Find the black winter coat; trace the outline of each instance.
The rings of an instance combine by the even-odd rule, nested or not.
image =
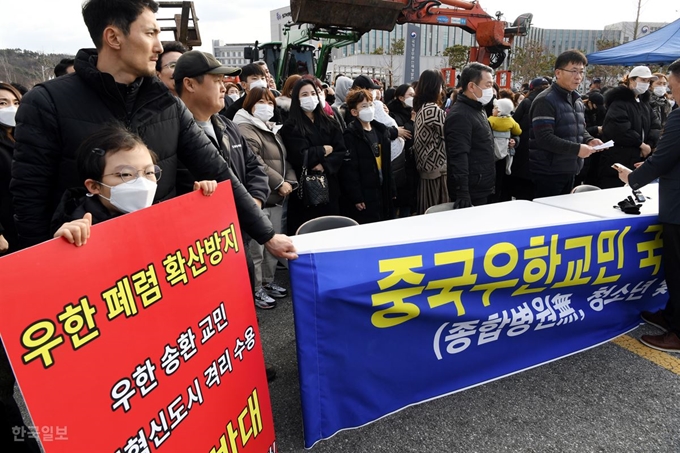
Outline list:
[[[409,131],[412,135],[411,139],[406,140],[404,149],[403,158],[399,157],[393,162],[393,174],[397,191],[396,207],[409,207],[414,211],[416,208],[416,188],[418,184],[419,175],[416,164],[415,156],[413,152],[413,137],[415,133],[415,127],[414,122],[411,118],[412,108],[404,106],[399,99],[395,98],[387,104],[390,111],[390,116],[395,119],[398,125]]]
[[[14,150],[14,143],[7,134],[4,128],[0,125],[0,235],[3,235],[9,245],[8,253],[18,250],[17,237],[13,217],[12,199],[9,188],[11,173],[12,158]]]
[[[85,195],[89,192],[83,187],[78,188],[72,188],[65,191],[58,206],[57,207],[51,221],[50,233],[51,237],[64,223],[80,219],[87,213],[92,214],[92,225],[100,223],[122,215],[124,213],[113,213],[105,207],[97,196],[91,198]]]
[[[303,120],[312,131],[311,134],[297,129],[291,119],[287,120],[279,132],[288,153],[288,160],[294,169],[298,182],[302,184],[301,176],[304,152],[308,153],[308,170],[321,163],[329,184],[330,203],[322,206],[312,207],[305,207],[300,200],[296,191],[289,197],[288,214],[288,233],[292,235],[296,232],[298,227],[307,220],[327,215],[338,215],[340,211],[339,205],[340,195],[340,188],[338,175],[346,153],[346,149],[339,125],[335,120],[328,118],[329,122],[328,130],[322,128],[319,124],[319,120],[313,122],[304,115]],[[325,156],[324,145],[332,146],[333,152]]]
[[[494,192],[495,182],[495,163],[493,134],[482,104],[461,94],[447,115],[445,123],[445,133],[447,160],[447,181],[450,200],[454,200],[464,198],[475,199],[487,197]]]
[[[654,153],[638,168],[629,175],[629,184],[633,189],[637,189],[659,178],[659,222],[680,225],[680,150],[678,146],[680,142],[680,111],[674,110],[669,115],[662,134]]]
[[[513,115],[513,119],[518,123],[522,131],[519,142],[515,149],[515,154],[511,168],[512,176],[515,177],[530,180],[531,176],[529,165],[529,140],[531,132],[531,119],[530,110],[533,101],[541,91],[534,89],[522,101],[518,106]]]
[[[377,121],[372,121],[371,126],[375,131],[379,141],[382,181],[375,156],[369,142],[365,136],[362,124],[356,119],[346,129],[343,136],[347,150],[347,154],[340,173],[342,194],[349,204],[346,208],[347,214],[361,224],[374,222],[391,218],[392,206],[392,201],[396,194],[396,189],[392,175],[391,156],[391,143],[388,128]],[[354,205],[365,202],[366,210],[358,211]]]
[[[247,142],[240,132],[238,126],[228,119],[219,115],[214,115],[210,118],[218,140],[220,154],[225,160],[251,196],[261,201],[263,206],[266,202],[270,194],[268,178],[263,166],[258,160],[256,155],[249,147]]]
[[[633,170],[635,162],[642,162],[640,146],[643,142],[654,148],[659,138],[661,125],[649,102],[651,93],[648,91],[639,96],[637,102],[634,92],[626,86],[618,86],[607,91],[605,97],[607,111],[602,128],[603,141],[614,140],[615,146],[600,152],[598,172],[598,186],[602,188],[620,187],[624,185],[618,177],[618,172],[610,166],[615,163],[619,163]]]
[[[530,158],[530,167],[532,174],[551,175],[577,175],[583,167],[583,159],[578,156],[581,144],[587,143],[594,138],[586,130],[584,111],[585,107],[577,92],[566,90],[555,83],[535,97],[531,106],[530,113],[532,120],[531,134],[529,142]]]
[[[141,136],[148,147],[158,155],[164,178],[159,181],[155,201],[172,198],[175,194],[177,168],[180,161],[189,169],[196,180],[232,180],[238,217],[243,230],[260,243],[268,241],[275,234],[271,224],[230,170],[214,145],[197,124],[184,104],[172,95],[156,77],[141,78],[126,88],[128,96],[124,97],[120,87],[110,74],[100,72],[96,67],[97,55],[95,50],[80,50],[75,58],[75,74],[64,76],[39,84],[26,94],[17,113],[16,142],[10,189],[13,195],[17,229],[23,245],[32,245],[49,239],[50,221],[64,191],[72,187],[80,187],[83,183],[78,174],[75,161],[76,151],[83,139],[95,132],[103,124],[118,121]],[[133,95],[135,100],[134,104],[126,103]]]

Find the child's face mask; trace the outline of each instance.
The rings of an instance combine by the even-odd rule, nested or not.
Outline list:
[[[99,196],[109,201],[115,207],[123,213],[129,213],[151,206],[157,189],[157,184],[144,177],[138,177],[135,181],[121,184],[112,187],[102,183],[99,183],[110,188],[110,199],[99,194]]]

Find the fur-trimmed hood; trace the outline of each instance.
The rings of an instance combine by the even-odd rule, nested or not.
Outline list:
[[[605,99],[605,104],[608,109],[612,103],[616,101],[635,102],[635,93],[631,89],[624,85],[620,85],[620,86],[609,89],[604,95]],[[650,97],[651,93],[647,91],[638,97],[641,102],[649,102]]]
[[[292,99],[289,97],[281,95],[276,98],[276,103],[277,107],[284,111],[288,112],[290,111]]]

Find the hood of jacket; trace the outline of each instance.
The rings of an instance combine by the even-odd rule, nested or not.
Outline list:
[[[635,93],[629,88],[623,85],[621,85],[607,90],[604,96],[605,98],[605,104],[608,109],[612,103],[616,101],[635,102]],[[648,91],[638,96],[639,102],[649,102],[651,92]]]
[[[291,103],[292,101],[290,97],[284,96],[283,95],[276,98],[276,103],[277,107],[284,111],[289,112],[291,107]]]
[[[340,76],[336,81],[335,86],[335,93],[336,99],[333,105],[337,107],[341,106],[345,101],[348,93],[354,81],[348,77],[344,76]]]

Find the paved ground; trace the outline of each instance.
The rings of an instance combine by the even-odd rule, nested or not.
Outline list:
[[[492,453],[507,452],[546,453],[550,452],[601,453],[665,453],[680,452],[680,356],[653,351],[639,344],[636,338],[644,334],[658,332],[654,327],[642,326],[629,334],[600,347],[491,383],[409,408],[360,429],[345,431],[317,444],[311,451],[315,453],[373,453],[384,452],[407,453]],[[301,410],[291,298],[281,299],[276,310],[257,311],[267,363],[276,367],[279,376],[270,386],[279,453],[304,452]],[[278,271],[277,283],[288,286],[288,271]]]
[[[570,357],[491,383],[409,408],[359,429],[345,431],[317,444],[311,451],[320,453],[337,452],[357,453],[396,452],[441,453],[554,452],[643,452],[680,453],[680,356],[649,350],[636,340],[640,335],[658,332],[654,327],[642,326],[618,340]],[[304,452],[292,304],[289,297],[280,301],[276,310],[257,311],[267,363],[277,368],[278,377],[270,386],[279,453]],[[287,286],[287,271],[278,271],[277,283]],[[646,354],[646,359],[630,349]]]

